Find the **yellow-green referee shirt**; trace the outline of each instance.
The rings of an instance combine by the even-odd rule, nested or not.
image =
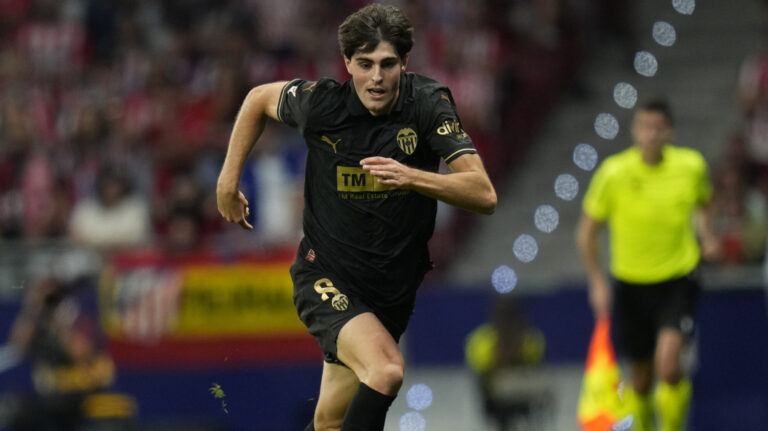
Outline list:
[[[695,234],[693,215],[697,206],[706,203],[711,197],[711,188],[706,162],[697,150],[666,145],[662,148],[663,158],[659,164],[652,166],[643,163],[640,149],[634,146],[605,159],[594,175],[583,202],[583,211],[594,220],[607,222],[609,227],[611,252],[611,271],[617,279],[631,283],[646,284],[660,282],[685,275],[693,270],[698,264],[700,253]]]

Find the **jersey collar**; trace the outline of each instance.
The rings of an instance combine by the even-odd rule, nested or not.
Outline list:
[[[355,91],[354,84],[350,78],[346,83],[348,87],[347,106],[350,112],[355,116],[371,115],[363,105]],[[404,102],[410,86],[406,85],[409,80],[410,73],[401,73],[400,84],[398,97],[393,108],[392,112],[399,112],[402,110]]]

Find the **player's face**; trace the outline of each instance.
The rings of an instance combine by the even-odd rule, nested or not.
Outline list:
[[[399,90],[401,73],[405,70],[407,59],[401,60],[392,44],[382,40],[373,51],[365,53],[357,52],[350,58],[345,58],[346,68],[351,75],[356,92],[363,105],[373,116],[384,115],[388,114],[394,105],[399,94]]]
[[[668,143],[672,137],[673,130],[663,113],[652,111],[641,111],[636,112],[632,125],[632,134],[634,142],[642,151],[656,154],[660,152],[664,144]]]

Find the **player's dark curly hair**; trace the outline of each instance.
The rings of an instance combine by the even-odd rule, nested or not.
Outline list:
[[[402,60],[413,46],[413,27],[408,19],[399,8],[392,6],[385,6],[374,3],[360,9],[347,17],[338,29],[338,39],[341,52],[347,58],[351,58],[357,51],[367,53],[373,51],[382,40],[392,44]]]

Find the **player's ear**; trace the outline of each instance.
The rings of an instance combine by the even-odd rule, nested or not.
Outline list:
[[[345,56],[344,57],[344,61],[346,69],[350,75],[352,74],[351,67],[351,59]]]
[[[404,72],[406,69],[409,57],[408,54],[405,54],[402,59],[401,62],[401,72]]]

